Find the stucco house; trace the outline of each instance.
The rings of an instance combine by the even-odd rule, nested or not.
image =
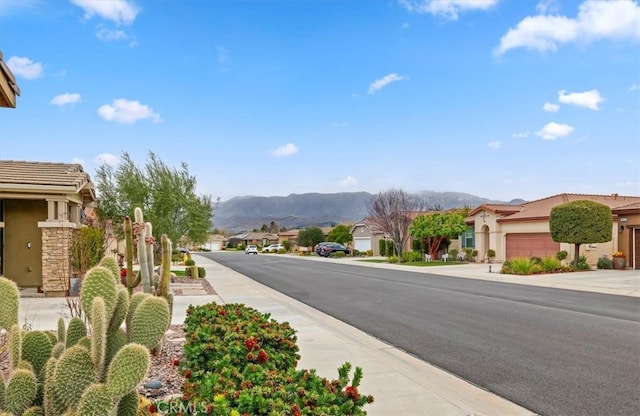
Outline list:
[[[581,245],[580,254],[585,255],[590,264],[597,263],[598,258],[604,255],[610,257],[614,251],[622,251],[626,256],[628,267],[640,268],[640,196],[606,195],[588,195],[564,193],[518,205],[497,205],[487,204],[479,206],[469,213],[466,222],[475,228],[475,247],[479,252],[480,260],[484,259],[488,250],[493,249],[496,253],[495,260],[499,262],[518,256],[533,256],[542,257],[556,254],[559,250],[567,250],[570,259],[573,255],[574,245],[570,244],[554,242],[551,236],[549,226],[549,216],[553,207],[576,200],[588,200],[604,204],[611,208],[613,219],[612,240],[606,243]]]
[[[5,62],[4,62],[2,53],[0,50],[0,107],[15,108],[16,106],[16,96],[20,96],[20,90],[13,74]]]
[[[95,202],[94,186],[89,176],[79,164],[9,161],[0,161],[0,274],[14,281],[21,287],[36,287],[47,296],[65,296],[71,275],[70,254],[72,240],[82,226],[84,212],[83,207],[91,205]]]

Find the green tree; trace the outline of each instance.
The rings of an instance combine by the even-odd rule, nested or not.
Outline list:
[[[611,209],[606,205],[592,201],[584,200],[577,200],[554,207],[551,211],[549,221],[551,236],[554,241],[574,244],[575,250],[573,265],[577,270],[579,259],[579,248],[581,244],[592,243],[600,243],[607,242],[612,240],[612,229],[613,223]]]
[[[298,242],[299,246],[304,247],[312,247],[319,243],[324,241],[325,237],[323,232],[320,228],[316,227],[310,227],[300,231],[298,235]]]
[[[418,215],[413,221],[410,227],[410,232],[413,237],[424,241],[429,252],[433,259],[437,258],[437,253],[441,243],[450,238],[454,238],[465,231],[467,227],[462,213],[458,211],[450,211],[448,212],[438,212]]]
[[[343,224],[338,224],[331,230],[329,232],[327,236],[327,240],[330,241],[336,242],[341,244],[345,244],[352,241],[351,227]]]
[[[378,229],[382,231],[392,239],[398,257],[402,257],[403,248],[409,236],[409,227],[412,222],[411,215],[422,208],[425,202],[418,198],[410,195],[404,191],[399,189],[390,189],[385,191],[380,192],[369,201],[367,205],[368,215],[368,220]]]
[[[96,188],[98,196],[97,212],[100,218],[113,220],[114,223],[121,223],[126,215],[133,216],[134,207],[142,207],[145,220],[152,223],[154,236],[158,237],[165,233],[177,246],[184,238],[194,244],[201,244],[207,241],[209,231],[212,227],[213,215],[219,199],[214,204],[210,196],[204,196],[196,194],[196,178],[190,175],[186,163],[181,163],[180,169],[170,168],[150,151],[144,169],[140,169],[125,151],[116,169],[107,164],[100,165],[96,172]]]

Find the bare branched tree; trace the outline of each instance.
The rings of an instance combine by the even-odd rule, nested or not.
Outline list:
[[[390,237],[399,256],[402,256],[403,248],[409,236],[409,228],[412,222],[412,214],[424,208],[424,201],[418,197],[410,195],[401,189],[390,189],[380,192],[370,200],[367,205],[368,215],[368,220],[372,222],[376,227]]]

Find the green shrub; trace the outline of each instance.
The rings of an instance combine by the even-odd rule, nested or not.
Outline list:
[[[487,250],[487,257],[490,258],[495,258],[496,254],[495,250],[491,249]]]
[[[287,253],[287,249],[285,248],[280,248],[279,250],[278,248],[277,254],[285,254]]]
[[[284,247],[286,252],[290,251],[291,249],[291,242],[287,239],[288,240],[283,240],[282,243]]]
[[[531,258],[530,256],[530,260],[535,264],[541,264],[542,260],[541,258],[536,256],[532,256]]]
[[[355,249],[353,250],[353,254],[356,258],[357,257],[362,255],[362,252],[359,250]]]
[[[458,250],[454,249],[450,249],[448,253],[450,257],[450,259],[454,260],[458,260]]]
[[[368,257],[372,257],[373,255],[373,250],[367,250],[366,252],[366,256]]]
[[[402,256],[402,262],[405,263],[418,262],[422,261],[422,255],[420,252],[412,251],[410,252],[404,252]]]
[[[198,276],[199,278],[203,278],[206,277],[206,271],[204,267],[198,267]]]
[[[555,257],[550,256],[546,256],[540,260],[540,265],[545,272],[553,272],[557,271],[561,269],[561,262]]]
[[[398,257],[396,256],[391,256],[388,258],[388,262],[392,264],[398,263],[399,261]]]
[[[561,261],[564,260],[568,257],[568,252],[565,250],[561,250],[556,253],[556,258]]]
[[[612,260],[605,256],[603,256],[598,259],[597,265],[597,269],[613,269],[613,264]]]
[[[535,262],[532,262],[530,258],[522,257],[515,257],[504,262],[500,273],[507,274],[526,275],[533,274],[535,269],[534,266]]]
[[[587,262],[587,258],[584,256],[580,256],[578,260],[577,270],[591,270],[591,268],[589,264]]]
[[[336,251],[331,253],[330,252],[330,257],[335,258],[342,258],[346,256],[346,254],[344,252],[340,251]]]
[[[189,259],[185,261],[185,266],[189,267],[191,266],[195,266],[195,261],[193,259]]]

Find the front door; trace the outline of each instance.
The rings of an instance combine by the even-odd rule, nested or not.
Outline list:
[[[47,216],[47,203],[43,200],[11,200],[7,199],[4,205],[4,254],[3,258],[4,276],[14,281],[21,287],[40,287],[42,283],[42,234],[37,221],[44,221]]]

